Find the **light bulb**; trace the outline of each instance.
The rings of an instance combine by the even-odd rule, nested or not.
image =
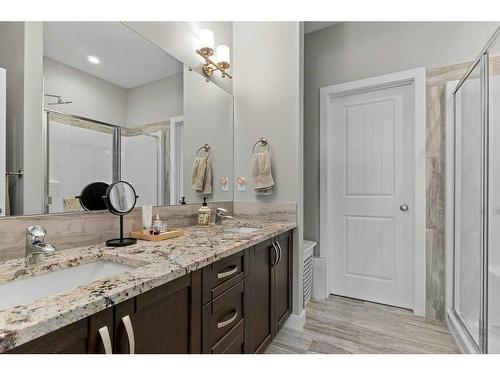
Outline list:
[[[208,48],[213,50],[214,48],[214,34],[211,30],[207,29],[202,29],[199,34],[199,48],[201,49]]]
[[[226,45],[219,45],[216,50],[216,59],[217,63],[223,63],[229,65],[230,63],[230,51],[228,46]]]

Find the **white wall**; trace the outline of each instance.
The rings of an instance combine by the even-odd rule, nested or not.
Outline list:
[[[55,110],[74,114],[118,125],[126,125],[127,103],[127,90],[120,87],[45,57],[43,70],[44,78],[44,92],[48,94],[63,95],[63,100],[74,101],[70,104],[56,105],[47,105],[48,102],[56,102],[55,98],[44,98],[45,107]]]
[[[343,22],[322,30],[306,34],[305,39],[305,64],[304,133],[304,237],[319,242],[319,89],[325,86],[423,66],[428,68],[473,60],[495,29],[498,23],[476,22]]]
[[[184,73],[184,121],[183,130],[184,194],[188,203],[203,202],[203,197],[191,188],[191,173],[194,160],[197,150],[207,142],[211,147],[210,158],[212,162],[212,172],[213,194],[206,200],[213,201],[233,201],[232,185],[233,179],[233,96],[213,83],[208,82],[196,72],[190,71],[185,66]],[[219,181],[221,177],[228,177],[230,182],[228,191],[222,191]]]
[[[202,58],[194,52],[198,47],[198,38],[199,30],[206,28],[211,29],[214,33],[216,46],[222,44],[229,45],[232,54],[233,47],[232,22],[124,22],[125,25],[151,41],[185,64],[202,74],[201,70]],[[232,92],[233,81],[228,79],[223,79],[216,73],[213,78],[213,82],[228,91]]]
[[[150,83],[129,89],[127,94],[126,115],[127,127],[133,127],[169,120],[171,117],[182,116],[183,112],[183,74],[181,73]]]
[[[272,196],[267,197],[257,196],[251,191],[250,181],[245,192],[235,192],[234,200],[246,202],[298,202],[298,227],[294,240],[294,314],[302,313],[302,252],[298,250],[302,245],[302,208],[301,204],[302,188],[302,149],[301,82],[302,34],[301,25],[297,22],[236,22],[233,24],[234,68],[233,91],[235,100],[234,135],[235,160],[234,173],[235,179],[239,176],[249,177],[253,144],[261,137],[268,137],[273,155],[273,172],[276,185]]]

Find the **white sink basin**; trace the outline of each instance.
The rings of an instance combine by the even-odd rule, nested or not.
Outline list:
[[[19,305],[28,304],[42,298],[53,296],[65,291],[70,290],[97,280],[108,278],[134,269],[135,267],[109,261],[97,261],[91,263],[30,277],[9,282],[0,285],[0,310],[7,309]]]
[[[251,233],[256,231],[260,229],[261,228],[250,227],[240,226],[238,227],[233,227],[227,230],[230,232],[241,233]]]

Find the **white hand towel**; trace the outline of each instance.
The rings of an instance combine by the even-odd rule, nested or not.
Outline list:
[[[274,180],[272,174],[272,166],[271,155],[269,151],[264,151],[266,152],[254,153],[252,157],[252,162],[251,169],[254,185],[253,190],[255,191],[268,190],[272,191],[272,186],[274,186]]]
[[[212,171],[211,162],[209,158],[207,156],[206,161],[206,165],[203,184],[203,189],[201,193],[201,194],[206,195],[212,194]]]
[[[194,161],[192,172],[192,186],[193,190],[200,192],[204,190],[204,183],[207,166],[207,157],[196,157]]]

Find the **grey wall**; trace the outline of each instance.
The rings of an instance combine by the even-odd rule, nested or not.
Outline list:
[[[24,89],[24,52],[24,22],[0,22],[0,66],[6,69],[7,83],[6,118],[6,170],[11,171],[16,171],[23,168],[23,145]],[[11,203],[11,213],[17,215],[22,214],[23,207],[22,200],[22,180],[14,177],[10,179]]]
[[[234,177],[248,177],[248,184],[245,192],[234,191],[234,202],[293,202],[298,203],[297,219],[298,229],[294,238],[294,314],[302,313],[302,302],[300,297],[302,292],[302,254],[300,250],[302,243],[302,119],[301,113],[302,89],[301,83],[302,31],[299,22],[235,22],[233,26],[234,66],[233,90],[235,101],[234,126],[234,146],[235,154]],[[261,137],[268,137],[273,157],[273,173],[276,185],[272,196],[256,196],[252,189],[250,166],[253,144]]]
[[[38,156],[42,149],[41,134],[41,117],[40,110],[41,106],[42,78],[43,25],[39,22],[0,22],[0,65],[7,70],[7,99],[6,118],[7,122],[6,131],[6,170],[11,171],[23,170],[25,174],[22,178],[10,177],[11,214],[18,215],[25,213],[39,212],[42,205],[42,186],[40,182],[43,178],[42,161],[40,157],[32,158],[33,154]],[[23,202],[23,194],[29,194],[31,198]]]
[[[23,120],[24,126],[23,167],[24,173],[23,178],[23,214],[34,214],[43,212],[44,200],[44,181],[43,158],[44,146],[42,141],[41,110],[42,106],[43,82],[42,76],[43,68],[43,22],[25,22],[24,63],[24,116]]]
[[[56,99],[48,97],[44,98],[45,106],[48,108],[106,122],[113,124],[126,126],[127,104],[127,90],[123,88],[48,58],[44,58],[43,74],[44,76],[44,92],[48,94],[63,95],[63,100],[74,101],[70,104],[56,105],[47,105],[47,103],[56,101]]]
[[[163,121],[167,121],[172,117],[183,115],[183,73],[179,73],[172,76],[150,83],[132,88],[128,90],[126,110],[126,121],[128,127],[134,127]]]
[[[325,86],[418,67],[433,67],[472,60],[484,45],[499,23],[456,22],[346,22],[305,35],[305,43],[304,153],[304,237],[319,242],[319,89]]]
[[[203,201],[203,196],[193,190],[191,186],[191,173],[194,160],[197,150],[207,142],[211,147],[210,158],[212,164],[212,181],[213,193],[206,200],[211,201],[233,201],[232,183],[233,179],[233,96],[218,86],[210,82],[207,83],[204,77],[194,71],[190,71],[185,66],[184,71],[184,108],[183,141],[184,183],[184,194],[188,203],[199,203]],[[222,191],[219,183],[220,177],[228,177],[230,182],[228,191]]]
[[[215,46],[223,44],[230,46],[231,55],[233,52],[233,36],[232,34],[233,22],[124,22],[124,24],[157,45],[182,62],[201,74],[201,70],[202,58],[194,52],[198,47],[198,36],[199,30],[206,28],[210,29],[214,32]],[[233,84],[232,80],[221,78],[220,74],[215,73],[212,80],[215,84],[232,93]]]

